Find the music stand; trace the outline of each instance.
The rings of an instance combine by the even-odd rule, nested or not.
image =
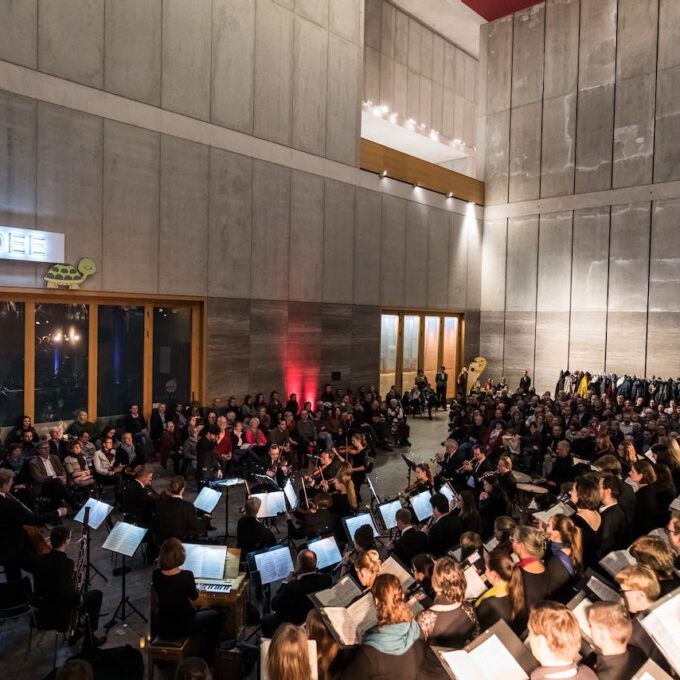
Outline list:
[[[113,510],[113,506],[102,502],[90,497],[73,519],[81,523],[88,528],[86,535],[86,571],[85,576],[84,591],[87,592],[91,581],[90,570],[92,570],[107,583],[109,579],[94,565],[91,563],[90,554],[90,543],[91,537],[89,529],[97,530]]]
[[[378,506],[382,503],[382,502],[376,491],[372,482],[369,475],[366,475],[366,481],[373,496]]]
[[[111,619],[104,627],[108,632],[115,624],[117,619],[122,622],[134,611],[145,623],[148,619],[131,603],[126,593],[126,573],[130,570],[125,564],[126,557],[132,557],[138,548],[147,532],[146,528],[136,526],[119,520],[101,547],[122,556],[122,566],[120,570],[121,580],[121,599]],[[133,611],[126,613],[126,605]]]
[[[228,497],[228,493],[229,487],[245,484],[245,480],[241,478],[236,477],[234,478],[228,478],[211,482],[211,486],[225,490],[225,524],[224,545],[227,545],[229,536],[228,531],[229,506]]]
[[[416,465],[414,461],[410,459],[403,453],[400,454],[407,467],[407,487],[410,486],[411,472],[416,470]]]

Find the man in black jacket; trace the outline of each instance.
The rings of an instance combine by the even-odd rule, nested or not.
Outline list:
[[[331,575],[317,573],[317,559],[315,553],[305,548],[298,553],[296,561],[296,569],[287,578],[285,583],[281,585],[271,604],[274,612],[262,618],[262,628],[264,636],[270,637],[281,623],[289,622],[299,626],[304,622],[308,612],[314,606],[307,596],[332,586]]]
[[[395,541],[392,553],[405,565],[409,567],[413,558],[417,555],[428,551],[428,538],[426,534],[412,526],[413,518],[411,511],[407,508],[403,508],[396,512],[396,523],[400,533],[400,537]]]
[[[293,521],[292,515],[288,514],[288,535],[292,538],[296,539],[317,537],[333,533],[338,540],[342,541],[344,534],[339,517],[328,509],[332,506],[331,496],[326,492],[319,492],[310,503],[309,511],[299,514],[300,527],[296,526]]]
[[[599,558],[603,557],[613,550],[624,549],[628,544],[629,533],[625,514],[618,501],[621,495],[624,482],[610,472],[602,475],[599,480],[601,504],[599,511],[601,516],[601,522],[599,552]]]
[[[63,526],[56,526],[51,530],[50,539],[52,549],[48,554],[40,557],[36,563],[34,575],[35,594],[42,600],[37,612],[37,621],[40,628],[65,632],[68,628],[73,608],[81,606],[80,596],[74,587],[74,562],[65,554],[71,538],[70,530]],[[102,600],[102,591],[91,589],[84,596],[82,604],[88,615],[88,627],[84,632],[86,636],[83,646],[98,646],[105,640],[95,638],[93,632],[97,630]]]
[[[198,538],[206,535],[208,523],[198,517],[196,508],[190,503],[183,499],[185,488],[185,479],[180,476],[176,476],[171,479],[165,495],[158,502],[156,509],[155,533],[160,544],[169,537],[174,537],[181,540]]]
[[[445,555],[447,551],[458,545],[462,531],[462,526],[458,517],[453,515],[449,510],[449,501],[443,494],[437,493],[431,497],[430,502],[433,509],[433,516],[428,535],[428,541],[429,551],[433,556],[438,557]]]
[[[199,490],[208,485],[210,481],[222,478],[222,473],[219,461],[215,453],[215,449],[217,437],[217,430],[215,426],[207,425],[201,432],[201,436],[198,441],[196,447],[197,462],[196,463],[196,474],[197,486]]]
[[[154,498],[150,489],[150,485],[153,477],[153,469],[151,465],[147,464],[136,467],[134,473],[134,477],[129,483],[124,494],[124,511],[129,521],[146,528],[150,528],[152,524],[157,502],[156,498]]]
[[[574,479],[573,468],[573,458],[570,452],[570,444],[566,439],[558,443],[556,452],[557,456],[555,459],[551,470],[547,477],[547,485],[557,491],[559,491],[561,484]]]
[[[241,549],[244,558],[248,553],[270,547],[276,544],[276,540],[271,530],[260,522],[257,518],[257,514],[261,506],[261,502],[259,498],[252,496],[245,502],[245,515],[237,521],[237,547]]]
[[[10,494],[15,475],[12,470],[0,469],[0,563],[4,566],[7,581],[19,581],[21,577],[21,568],[32,573],[38,556],[23,526],[30,526],[36,527],[48,523],[57,523],[61,517],[66,516],[66,508],[60,506],[57,510],[38,515],[34,513]]]

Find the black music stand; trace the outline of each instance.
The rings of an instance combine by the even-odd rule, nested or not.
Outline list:
[[[411,483],[411,471],[415,472],[416,468],[416,463],[405,455],[404,452],[400,454],[407,467],[407,489]]]
[[[119,521],[108,536],[102,547],[107,550],[122,555],[122,568],[113,571],[119,573],[121,577],[121,599],[111,619],[104,626],[107,631],[115,625],[116,620],[123,621],[134,612],[145,622],[149,621],[130,601],[126,593],[126,575],[131,569],[125,565],[125,557],[132,557],[138,548],[147,532],[145,528]],[[126,612],[126,605],[133,611]]]
[[[245,483],[245,480],[241,478],[235,477],[233,478],[228,478],[211,482],[210,487],[215,488],[224,489],[225,509],[225,532],[223,538],[225,547],[228,543],[228,539],[230,536],[228,532],[229,510],[229,503],[228,499],[229,487],[234,486],[238,486]]]
[[[87,527],[86,538],[86,571],[84,587],[84,591],[87,592],[91,581],[90,570],[93,570],[97,576],[108,582],[108,578],[94,565],[91,563],[90,554],[90,545],[91,535],[89,529],[97,530],[110,514],[114,510],[112,506],[92,498],[90,498],[82,507],[73,520],[83,523]]]

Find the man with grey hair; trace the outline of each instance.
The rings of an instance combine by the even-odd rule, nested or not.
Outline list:
[[[64,439],[64,434],[63,425],[60,423],[52,426],[48,430],[49,438],[48,442],[49,444],[50,454],[58,457],[62,462],[67,455],[66,442]]]
[[[49,442],[42,440],[37,447],[37,455],[29,463],[29,468],[33,483],[33,489],[37,496],[49,497],[55,506],[68,503],[74,511],[78,509],[69,493],[67,485],[67,474],[59,458],[50,454]]]
[[[66,515],[66,509],[60,506],[57,510],[37,515],[10,494],[14,479],[14,472],[6,469],[0,469],[0,544],[3,548],[0,552],[0,564],[4,565],[7,582],[19,581],[21,577],[21,569],[32,572],[38,556],[23,526],[39,526],[48,523],[53,524],[59,522],[60,518]]]

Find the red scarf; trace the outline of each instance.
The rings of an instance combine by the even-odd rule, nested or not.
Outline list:
[[[516,566],[522,568],[534,562],[540,561],[538,557],[527,557],[519,560],[516,564]]]

